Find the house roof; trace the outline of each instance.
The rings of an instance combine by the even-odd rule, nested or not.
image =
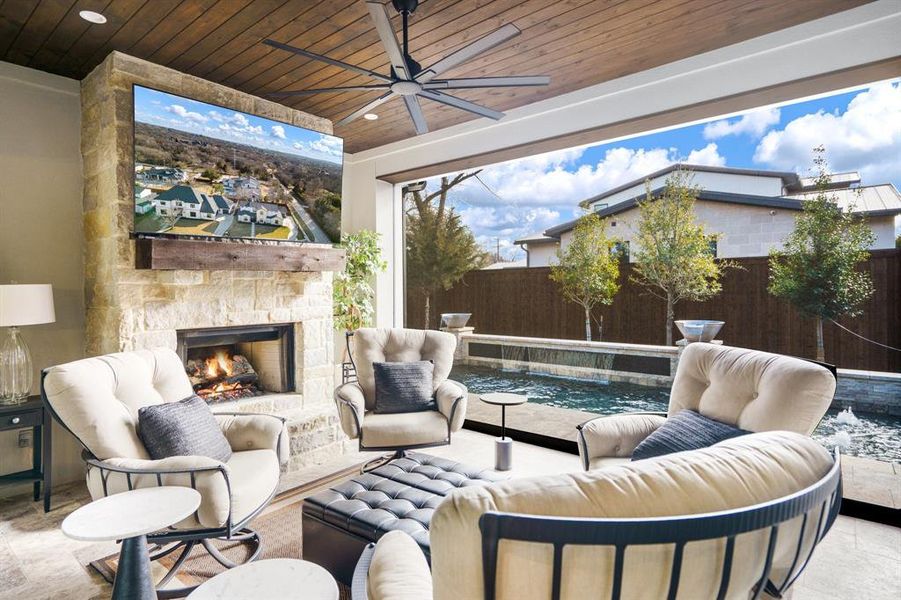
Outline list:
[[[640,184],[647,180],[653,179],[667,174],[679,169],[694,172],[705,172],[766,177],[777,177],[782,179],[783,185],[791,190],[801,186],[801,181],[797,174],[792,172],[771,171],[702,165],[683,163],[674,163],[664,168],[611,189],[582,201],[578,204],[585,209],[591,204]]]
[[[231,205],[227,199],[220,195],[216,194],[211,196],[210,197],[212,201],[219,209],[224,210],[230,210]]]
[[[828,194],[835,197],[838,204],[844,209],[854,206],[854,212],[870,216],[901,215],[901,195],[891,183],[864,187],[828,190]],[[814,191],[798,193],[785,196],[761,196],[705,190],[701,190],[697,196],[698,200],[802,211],[804,201],[815,198],[818,192]],[[647,194],[643,193],[593,213],[601,217],[613,216],[636,207],[639,201],[645,198]],[[557,240],[562,233],[572,230],[582,217],[547,229],[543,236]],[[664,188],[658,188],[650,192],[653,197],[659,196]]]
[[[515,240],[513,244],[526,244],[549,243],[555,243],[559,241],[557,238],[548,236],[543,233],[534,233]]]
[[[193,204],[201,204],[204,196],[189,186],[185,185],[176,185],[158,194],[157,199],[165,201],[175,200],[179,200]]]
[[[528,266],[526,258],[514,261],[501,261],[489,264],[480,270],[495,270],[517,268],[524,268]]]
[[[827,195],[835,197],[838,204],[845,210],[852,206],[855,213],[863,213],[869,216],[901,215],[901,194],[891,183],[852,188],[828,190]],[[788,197],[806,200],[815,198],[819,192],[815,190],[792,194]]]

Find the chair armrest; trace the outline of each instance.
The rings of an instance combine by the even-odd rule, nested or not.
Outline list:
[[[602,457],[629,457],[638,445],[649,435],[666,421],[665,413],[650,413],[642,412],[620,414],[600,417],[590,420],[578,426],[578,447],[584,470],[588,470],[591,459]]]
[[[418,544],[406,533],[398,530],[388,532],[379,539],[378,543],[368,545],[359,560],[354,572],[351,593],[352,600],[390,600],[401,598],[429,599],[433,597],[432,578],[428,562]]]
[[[346,435],[352,439],[357,439],[360,435],[362,422],[364,417],[365,409],[365,397],[362,389],[357,382],[350,382],[337,387],[334,394],[341,426]]]
[[[189,527],[196,527],[198,523],[205,527],[220,527],[231,522],[232,492],[229,469],[227,465],[209,457],[197,456],[174,456],[157,460],[126,458],[112,458],[103,460],[88,457],[87,485],[93,500],[133,489],[161,486],[191,487],[199,492],[204,499],[194,516],[188,518],[183,522]]]
[[[455,432],[460,430],[464,423],[468,399],[468,390],[464,385],[458,382],[448,379],[441,383],[438,387],[435,394],[438,410],[448,419],[450,432]]]
[[[286,419],[274,415],[257,413],[243,413],[224,412],[213,413],[233,451],[239,451],[263,449],[270,449],[276,452],[280,465],[286,464],[289,457],[288,438],[285,425]]]

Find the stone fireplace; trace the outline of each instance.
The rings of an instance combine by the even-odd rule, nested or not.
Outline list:
[[[292,444],[289,471],[322,462],[350,446],[340,429],[332,397],[335,373],[332,318],[332,273],[242,269],[239,261],[229,270],[168,270],[136,268],[135,241],[131,234],[133,214],[133,171],[132,84],[136,84],[330,133],[333,127],[329,121],[113,51],[82,83],[82,150],[85,185],[84,191],[86,350],[89,355],[165,346],[180,353],[188,368],[190,360],[215,359],[217,369],[239,356],[251,365],[253,373],[230,374],[208,373],[213,385],[254,382],[246,394],[206,394],[214,409],[272,413],[287,417]],[[191,383],[204,384],[202,373]],[[227,355],[220,364],[219,351]]]

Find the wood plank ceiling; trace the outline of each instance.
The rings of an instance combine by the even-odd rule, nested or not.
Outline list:
[[[274,91],[371,83],[367,78],[260,44],[269,37],[379,72],[387,72],[388,64],[363,0],[0,0],[0,59],[81,80],[114,49],[261,96]],[[522,29],[522,35],[446,74],[453,77],[548,74],[553,80],[547,88],[454,91],[456,95],[498,110],[507,110],[852,8],[869,0],[473,0],[424,0],[411,20],[410,41],[411,55],[424,66],[509,22]],[[402,101],[396,99],[377,108],[378,121],[358,120],[335,131],[345,139],[345,151],[355,152],[416,135]],[[377,93],[350,92],[289,99],[283,103],[336,121],[376,97]],[[423,112],[432,131],[472,119],[476,116],[423,100]],[[106,16],[108,23],[95,26],[78,17],[79,10],[94,10]],[[395,31],[400,31],[400,19],[394,15]]]

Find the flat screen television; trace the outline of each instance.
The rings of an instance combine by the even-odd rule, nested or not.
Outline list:
[[[156,90],[134,85],[134,233],[138,236],[204,236],[227,239],[246,238],[303,243],[337,243],[340,237],[343,142],[341,138]]]

